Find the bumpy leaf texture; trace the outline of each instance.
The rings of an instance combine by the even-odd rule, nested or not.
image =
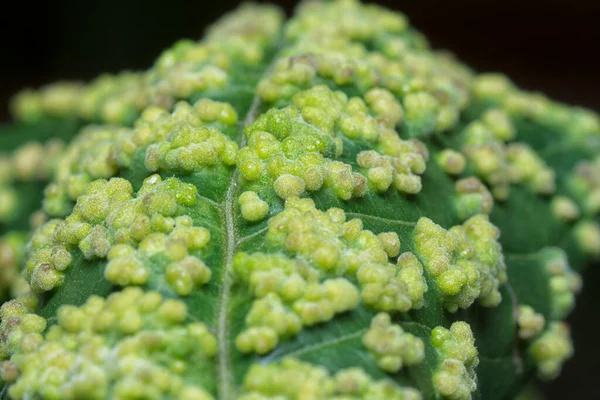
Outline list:
[[[600,193],[600,121],[593,112],[556,103],[539,94],[523,92],[502,75],[475,73],[445,53],[432,51],[403,15],[353,1],[305,2],[288,21],[272,6],[247,4],[216,22],[200,42],[182,41],[165,51],[149,70],[102,76],[90,83],[60,83],[18,95],[13,104],[17,122],[2,129],[0,169],[1,274],[0,373],[6,398],[91,399],[510,399],[534,376],[554,378],[573,351],[564,317],[572,310],[585,264],[600,253]]]

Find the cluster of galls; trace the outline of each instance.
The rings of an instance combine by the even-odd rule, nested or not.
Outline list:
[[[560,320],[564,318],[571,312],[575,305],[575,295],[581,290],[582,284],[581,276],[570,268],[565,252],[561,248],[543,248],[540,255],[543,260],[546,271],[548,273],[549,285],[551,296],[551,307],[550,314],[553,319]]]
[[[206,38],[199,42],[186,40],[178,42],[159,57],[152,68],[144,72],[125,72],[114,75],[103,75],[88,85],[77,83],[63,83],[50,85],[38,91],[23,91],[12,103],[13,113],[18,119],[33,121],[49,116],[67,117],[74,116],[84,120],[127,125],[132,124],[144,108],[154,106],[167,110],[179,99],[199,98],[200,94],[238,84],[247,84],[238,77],[247,75],[236,72],[236,68],[255,70],[264,62],[265,56],[273,46],[283,21],[283,15],[277,8],[267,5],[248,5],[223,18],[220,24],[212,28]]]
[[[399,257],[397,265],[391,264],[388,259],[399,255],[400,245],[397,234],[391,233],[379,237],[369,230],[363,230],[361,219],[354,219],[346,222],[346,215],[341,209],[331,208],[325,212],[316,209],[311,199],[289,199],[284,210],[270,220],[267,241],[283,247],[289,254],[307,259],[325,276],[355,276],[360,284],[362,299],[367,305],[383,311],[405,311],[422,306],[423,293],[427,290],[421,265],[411,253]]]
[[[14,218],[15,214],[15,210],[18,206],[19,200],[18,195],[14,187],[15,182],[45,181],[55,173],[56,166],[63,152],[64,144],[56,138],[45,143],[33,142],[26,143],[14,150],[9,154],[0,153],[0,223],[11,222]]]
[[[284,398],[292,400],[300,400],[306,398],[340,400],[346,399],[361,400],[421,400],[422,396],[416,389],[401,387],[389,380],[375,380],[360,368],[349,368],[340,370],[332,377],[324,367],[315,366],[292,358],[285,358],[280,363],[258,364],[251,366],[244,380],[244,391],[238,400],[266,400],[274,398]]]
[[[456,192],[457,192],[456,203],[457,214],[461,220],[466,220],[471,217],[481,214],[489,215],[493,209],[494,203],[493,197],[486,185],[481,182],[477,177],[468,177],[456,181],[455,186]]]
[[[506,76],[498,74],[482,74],[474,77],[472,84],[472,90],[475,100],[499,107],[512,117],[526,118],[542,125],[552,126],[563,133],[562,137],[567,140],[577,141],[595,136],[600,130],[600,120],[597,114],[592,111],[555,102],[549,99],[542,94],[523,91],[513,84]]]
[[[329,186],[338,197],[346,200],[363,195],[366,189],[365,178],[359,174],[352,171],[352,167],[339,161],[332,160],[342,153],[342,141],[325,133],[303,120],[298,109],[290,106],[280,110],[274,109],[262,115],[244,131],[248,139],[247,147],[242,148],[238,154],[237,163],[242,183],[251,187],[255,181],[258,185],[272,184],[276,194],[282,198],[298,197],[306,191],[313,192]]]
[[[61,158],[57,163],[53,181],[46,187],[43,202],[44,211],[50,215],[61,217],[70,214],[74,202],[82,194],[89,183],[97,179],[108,179],[117,175],[120,171],[134,168],[134,158],[139,151],[144,153],[144,166],[148,172],[174,172],[187,174],[210,170],[222,172],[234,165],[238,148],[237,144],[221,131],[235,126],[237,122],[237,113],[230,104],[201,98],[193,106],[186,102],[178,102],[171,113],[156,107],[148,107],[137,120],[133,129],[106,125],[92,125],[83,129],[73,142],[62,152]]]
[[[159,109],[149,109],[144,112],[144,116],[137,122],[135,132],[131,137],[122,142],[121,146],[123,153],[118,156],[130,160],[137,148],[147,146],[145,153],[145,167],[149,172],[164,171],[170,171],[186,173],[196,172],[208,167],[212,167],[218,164],[229,166],[234,165],[238,147],[236,143],[226,136],[217,128],[205,125],[211,122],[218,122],[228,126],[234,125],[237,121],[237,114],[231,105],[204,99],[197,102],[193,107],[184,102],[178,103],[171,114]]]
[[[48,215],[58,217],[66,216],[71,212],[73,204],[84,191],[87,185],[97,179],[108,179],[116,175],[119,169],[116,157],[116,143],[123,137],[130,134],[130,130],[122,127],[98,125],[92,125],[83,129],[77,136],[66,148],[57,164],[52,182],[46,186],[44,191],[43,208]]]
[[[216,351],[216,339],[201,322],[188,322],[187,308],[183,302],[164,298],[157,292],[145,292],[137,288],[128,288],[104,298],[92,296],[80,307],[65,305],[57,311],[57,323],[42,334],[46,327],[44,318],[28,313],[22,305],[16,301],[5,303],[0,310],[2,338],[0,345],[0,358],[5,359],[12,355],[11,359],[2,363],[0,371],[3,382],[14,382],[7,391],[13,400],[39,397],[49,399],[104,399],[109,397],[119,399],[147,398],[152,399],[209,400],[214,399],[198,382],[191,384],[186,377],[190,370],[196,370],[199,365],[211,365]]]
[[[451,59],[428,51],[424,39],[409,29],[403,16],[392,15],[381,9],[364,7],[354,1],[333,5],[305,6],[300,8],[298,18],[287,26],[286,35],[292,44],[287,50],[286,56],[277,62],[272,72],[258,84],[258,92],[267,103],[276,103],[288,99],[298,92],[324,81],[331,82],[337,86],[364,94],[374,87],[386,88],[401,100],[402,128],[411,136],[422,136],[435,130],[442,131],[456,125],[460,110],[467,105],[470,73]],[[333,16],[332,12],[343,12],[344,23],[331,23],[340,19]]]
[[[19,232],[12,232],[0,237],[0,302],[2,303],[10,299],[18,298],[29,292],[29,285],[21,275],[21,266],[23,265],[25,257],[25,248],[28,240],[27,235]]]
[[[566,323],[556,321],[550,323],[547,330],[533,342],[529,351],[538,368],[538,374],[541,379],[551,379],[556,377],[560,373],[563,363],[573,355],[573,347],[571,339],[569,327]]]
[[[306,281],[298,274],[287,277],[281,273],[279,277],[276,271],[271,274],[263,274],[262,279],[280,280],[280,288],[279,292],[270,292],[254,301],[250,310],[246,317],[246,324],[248,328],[239,334],[236,339],[236,347],[243,353],[251,353],[264,354],[274,349],[282,338],[294,337],[304,326],[310,326],[330,320],[336,315],[353,309],[359,304],[359,294],[355,286],[347,280],[343,278],[328,279],[321,283],[317,281]]]
[[[433,329],[431,335],[431,341],[433,345],[437,350],[440,361],[438,369],[434,374],[433,379],[433,383],[435,388],[439,394],[446,398],[463,400],[471,398],[471,394],[477,387],[477,379],[476,368],[479,363],[478,352],[474,344],[475,340],[470,327],[468,323],[460,321],[452,324],[449,330],[440,326]]]
[[[444,305],[449,311],[454,312],[459,308],[468,308],[477,298],[483,306],[490,307],[497,306],[502,299],[498,289],[507,279],[501,246],[498,241],[500,231],[491,223],[486,215],[481,214],[470,218],[462,225],[455,226],[447,231],[429,219],[424,217],[420,218],[415,229],[415,241],[418,254],[423,259],[425,268],[435,280],[437,289]]]
[[[47,187],[44,206],[49,215],[69,217],[48,222],[33,234],[25,275],[35,291],[49,291],[60,285],[77,249],[87,259],[106,258],[105,279],[117,285],[147,285],[187,296],[210,279],[211,271],[201,259],[211,235],[185,215],[196,205],[197,189],[174,178],[149,177],[134,198],[132,185],[124,179],[103,180],[133,169],[142,157],[147,172],[190,174],[212,170],[225,177],[237,165],[235,174],[245,191],[237,198],[243,220],[260,222],[269,214],[269,189],[286,202],[284,210],[269,221],[265,252],[237,253],[233,260],[234,275],[255,298],[246,317],[246,328],[235,338],[238,351],[265,354],[306,326],[319,325],[362,304],[375,311],[402,312],[422,307],[427,287],[422,266],[427,270],[446,309],[452,312],[478,301],[485,306],[497,306],[501,300],[499,286],[507,280],[497,230],[487,219],[495,200],[506,200],[511,184],[523,183],[536,193],[547,195],[554,193],[554,172],[524,143],[509,143],[516,135],[510,117],[521,116],[560,127],[574,138],[585,138],[600,130],[600,122],[593,114],[565,107],[518,90],[500,76],[475,76],[450,58],[430,52],[423,37],[409,28],[404,16],[348,0],[329,3],[306,2],[285,29],[286,46],[270,70],[263,64],[281,31],[282,15],[270,6],[247,6],[223,19],[200,44],[183,40],[162,54],[149,72],[103,76],[87,86],[72,84],[50,86],[37,93],[25,92],[13,104],[21,119],[34,120],[44,116],[77,116],[87,121],[134,124],[134,128],[89,127],[70,146],[55,168],[59,145],[24,145],[11,160],[0,160],[0,222],[10,215],[18,200],[7,180],[27,180],[54,174],[56,182]],[[104,300],[93,295],[83,307],[63,306],[57,311],[58,323],[46,331],[46,320],[26,312],[35,306],[36,296],[21,296],[1,308],[0,357],[12,359],[0,367],[2,380],[13,383],[8,393],[15,398],[79,398],[83,397],[212,399],[205,389],[185,383],[203,378],[196,368],[216,352],[216,341],[203,324],[187,322],[185,304],[175,300],[163,300],[159,294],[129,288]],[[403,137],[417,137],[454,128],[471,95],[491,108],[461,132],[462,153],[448,148],[436,154],[437,162],[449,175],[460,176],[465,170],[478,176],[456,181],[458,217],[466,222],[447,231],[426,218],[420,218],[415,231],[416,254],[403,252],[397,233],[365,231],[359,218],[348,222],[342,209],[316,210],[314,202],[298,197],[325,189],[342,201],[395,189],[403,193],[418,194],[429,153],[421,142]],[[387,381],[375,381],[359,368],[341,370],[333,377],[324,369],[287,358],[282,362],[249,367],[241,399],[293,398],[420,399],[419,393]],[[435,327],[430,338],[440,362],[433,376],[434,390],[445,398],[468,400],[476,387],[477,350],[468,323],[456,322],[448,329]],[[517,322],[521,339],[534,339],[529,351],[544,377],[554,376],[572,352],[566,326],[553,321],[544,333],[545,318],[528,305],[520,305]],[[424,360],[424,342],[391,322],[389,314],[379,313],[362,340],[382,369],[391,373]],[[569,180],[580,204],[563,195],[554,197],[551,205],[556,216],[567,223],[600,210],[596,161],[582,163]],[[542,251],[551,294],[551,319],[562,319],[571,309],[581,278],[569,269],[564,254],[554,248]],[[269,71],[255,89],[263,103],[285,108],[269,110],[244,129],[248,144],[240,150],[232,138],[239,132],[238,113],[230,104],[202,98],[193,105],[176,99],[194,100],[211,95],[244,97],[261,70]],[[587,253],[600,254],[600,226],[586,219],[575,227],[575,237]],[[16,264],[18,248],[9,243],[10,257],[0,258],[0,266]]]
[[[272,350],[282,338],[293,336],[304,326],[309,326],[330,320],[337,314],[352,310],[357,307],[361,299],[367,306],[384,311],[405,311],[422,306],[424,293],[427,289],[423,274],[423,267],[411,252],[402,253],[396,265],[391,264],[387,258],[399,256],[400,242],[396,233],[386,232],[378,236],[367,230],[363,230],[361,221],[357,219],[347,222],[342,209],[332,208],[325,213],[316,209],[312,200],[293,198],[286,201],[285,210],[270,219],[268,225],[267,241],[288,254],[239,253],[235,256],[233,264],[238,280],[248,284],[253,295],[257,297],[245,321],[249,328],[238,336],[236,343],[240,351],[264,353]],[[360,286],[360,292],[349,279],[357,279]]]
[[[523,143],[505,143],[515,138],[515,129],[508,115],[500,109],[490,109],[483,114],[481,118],[470,123],[463,131],[463,152],[471,163],[475,173],[489,185],[491,186],[494,197],[500,200],[506,200],[510,193],[510,184],[525,183],[535,192],[546,195],[552,194],[555,189],[555,174],[529,146]]]
[[[372,320],[370,328],[362,339],[365,346],[377,360],[377,365],[383,370],[390,373],[398,372],[404,366],[410,366],[420,363],[424,357],[424,344],[421,339],[411,334],[404,331],[400,325],[392,324],[390,315],[386,313],[378,313]]]
[[[569,179],[569,183],[578,197],[582,204],[584,213],[588,215],[597,215],[600,211],[600,156],[597,156],[594,160],[588,161],[582,161],[575,167],[575,171]]]
[[[149,282],[152,267],[161,271],[167,284],[179,295],[189,295],[193,289],[206,283],[212,272],[196,255],[209,242],[210,234],[205,228],[192,226],[192,219],[182,211],[193,207],[197,199],[197,190],[195,186],[183,183],[175,178],[169,178],[164,181],[156,174],[146,179],[135,197],[130,182],[121,178],[114,178],[109,181],[98,180],[89,184],[82,195],[78,197],[73,213],[63,220],[51,220],[35,234],[32,243],[32,253],[26,265],[25,275],[35,291],[48,291],[60,285],[64,278],[64,272],[72,262],[71,250],[77,247],[86,259],[109,257],[104,276],[110,281],[118,285],[142,285]],[[152,256],[163,255],[161,259]]]
[[[236,347],[243,353],[252,352],[262,354],[270,352],[283,339],[295,336],[305,326],[310,326],[331,320],[335,315],[354,309],[359,304],[360,296],[356,287],[345,278],[332,278],[319,282],[319,271],[301,260],[295,260],[281,254],[248,253],[238,253],[235,257],[233,263],[237,278],[248,285],[252,294],[257,297],[246,317],[247,329],[241,332],[236,339]]]

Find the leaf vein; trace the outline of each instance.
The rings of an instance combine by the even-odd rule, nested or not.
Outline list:
[[[416,226],[416,222],[406,221],[387,218],[383,217],[375,216],[354,212],[345,212],[346,216],[357,218],[361,218],[370,219],[381,222],[396,224],[413,227]]]
[[[368,328],[363,328],[359,330],[333,339],[323,341],[318,343],[295,350],[286,354],[280,354],[273,358],[283,357],[281,356],[289,357],[293,356],[296,357],[300,355],[308,353],[327,347],[336,345],[342,342],[354,339],[362,335],[367,332]],[[268,361],[267,357],[263,361]]]

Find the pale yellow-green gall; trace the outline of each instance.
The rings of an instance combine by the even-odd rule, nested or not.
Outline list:
[[[563,319],[571,312],[575,305],[575,295],[579,293],[583,283],[580,275],[571,269],[568,262],[566,253],[562,249],[553,247],[543,248],[540,254],[544,261],[544,265],[549,277],[549,286],[551,298],[551,316],[555,319]]]
[[[33,142],[26,143],[14,150],[12,156],[13,170],[15,178],[21,180],[47,179],[51,176],[55,169],[58,161],[62,155],[64,150],[64,146],[62,141],[58,139],[52,139],[45,143]]]
[[[297,93],[292,100],[293,105],[280,109],[274,108],[259,117],[244,130],[249,144],[239,152],[236,162],[238,166],[242,184],[249,184],[259,181],[265,182],[274,181],[275,192],[281,197],[287,194],[285,188],[292,190],[291,194],[305,191],[314,192],[326,188],[331,189],[338,198],[345,200],[363,196],[366,190],[366,178],[359,173],[354,171],[350,165],[335,159],[343,153],[343,141],[335,135],[336,124],[341,124],[341,129],[351,133],[360,132],[370,139],[399,153],[411,151],[411,146],[402,146],[401,143],[408,143],[399,139],[393,130],[389,141],[377,133],[386,127],[379,126],[375,117],[369,116],[367,106],[359,99],[350,103],[342,92],[334,92],[324,86],[316,86],[311,89]],[[363,105],[351,108],[351,103]]]
[[[279,342],[277,332],[272,328],[265,326],[260,326],[258,327],[253,327],[246,330],[238,335],[235,342],[238,350],[243,353],[255,353],[260,355],[264,355],[276,347]]]
[[[47,116],[56,117],[79,117],[87,121],[100,121],[112,124],[131,124],[143,109],[149,105],[170,110],[176,99],[187,98],[211,90],[241,83],[229,73],[234,63],[251,69],[263,61],[268,48],[272,46],[283,21],[283,14],[274,7],[266,5],[244,6],[221,19],[208,33],[205,39],[198,42],[182,39],[162,54],[150,70],[143,72],[123,72],[114,75],[103,74],[87,85],[66,82],[46,86],[36,92],[28,90],[13,99],[11,106],[13,114],[17,119],[32,122]],[[227,123],[237,119],[235,111],[231,109],[216,109],[208,107],[206,114]],[[246,30],[238,28],[245,25]]]
[[[555,190],[555,172],[549,167],[546,164],[538,154],[526,144],[522,143],[510,143],[506,149],[506,158],[509,166],[508,171],[511,183],[526,183],[534,192],[545,195],[552,194]]]
[[[519,305],[519,311],[517,321],[519,329],[518,333],[520,338],[526,340],[531,339],[538,335],[543,329],[545,325],[545,319],[543,315],[536,312],[532,307],[525,305]]]
[[[583,206],[583,212],[588,215],[596,215],[600,210],[600,179],[598,178],[600,171],[600,157],[596,156],[593,160],[580,161],[571,173],[568,183]]]
[[[12,150],[11,154],[0,153],[0,224],[12,223],[18,218],[21,200],[17,187],[23,183],[30,183],[49,180],[56,171],[56,167],[64,152],[63,142],[58,139],[49,139],[45,143],[29,140]]]
[[[586,253],[591,256],[596,257],[600,256],[600,226],[597,222],[589,220],[585,220],[578,223],[575,227],[575,237],[580,248]]]
[[[460,175],[466,167],[466,160],[465,156],[461,153],[457,151],[450,149],[445,149],[437,155],[437,160],[439,164],[445,172],[451,175]]]
[[[14,188],[10,186],[6,185],[6,186],[0,184],[0,221],[5,221],[10,220],[11,216],[13,216],[15,211],[18,204],[18,195]]]
[[[360,299],[359,293],[356,287],[345,278],[328,279],[321,285],[311,284],[307,286],[304,296],[294,302],[292,307],[302,320],[303,324],[309,326],[331,320],[335,314],[342,313],[353,309],[357,307]]]
[[[431,335],[431,342],[438,352],[439,356],[439,366],[433,377],[433,384],[436,391],[443,398],[455,400],[466,400],[471,399],[471,393],[477,389],[477,380],[476,369],[479,363],[478,352],[474,344],[475,340],[469,324],[465,322],[459,321],[452,324],[449,330],[440,326],[433,329]]]
[[[382,244],[384,249],[388,255],[388,257],[396,257],[400,253],[400,249],[401,243],[397,233],[395,232],[381,232],[378,236]]]
[[[22,268],[25,256],[26,246],[28,238],[26,234],[19,232],[10,232],[0,237],[0,299],[4,301],[12,298],[16,298],[29,292],[29,286],[20,273]]]
[[[535,151],[525,143],[518,142],[504,143],[514,137],[514,128],[507,115],[499,110],[489,110],[478,120],[472,121],[463,131],[463,151],[473,166],[478,176],[490,186],[494,195],[498,199],[503,200],[507,198],[510,191],[508,184],[525,184],[535,192],[544,195],[552,194],[555,190],[555,173]]]
[[[575,202],[566,196],[553,196],[551,204],[553,214],[559,219],[567,223],[577,220],[580,217],[581,213],[579,208]]]
[[[290,174],[284,174],[275,180],[274,184],[274,188],[275,192],[280,198],[285,199],[296,197],[298,197],[304,193],[306,185],[304,181],[300,178]]]
[[[475,98],[484,102],[494,104],[499,107],[511,117],[526,118],[534,122],[543,124],[549,122],[557,129],[563,131],[566,140],[577,140],[589,138],[597,134],[600,129],[600,119],[592,111],[581,108],[568,107],[567,105],[552,101],[540,93],[532,93],[523,91],[516,87],[506,76],[499,74],[482,74],[474,77],[472,84],[473,93]]]
[[[463,134],[463,144],[462,151],[468,159],[469,163],[473,168],[477,176],[490,186],[491,191],[496,199],[503,200],[507,199],[510,193],[510,182],[509,167],[506,158],[506,147],[503,141],[496,138],[490,128],[480,121],[476,120],[465,127]]]
[[[509,116],[501,109],[490,109],[483,114],[481,118],[482,122],[490,129],[495,137],[505,142],[507,142],[515,138],[516,130]]]
[[[255,222],[263,220],[267,215],[269,211],[269,207],[268,203],[263,200],[254,192],[250,191],[246,191],[241,194],[238,200],[240,206],[242,217],[247,221],[251,222]]]
[[[420,363],[424,357],[424,345],[421,339],[404,331],[400,325],[392,324],[390,315],[386,313],[379,313],[372,319],[370,328],[365,334],[362,339],[365,346],[377,360],[377,365],[383,370],[390,373],[398,372],[404,366],[410,366]]]
[[[393,127],[398,125],[403,120],[403,110],[401,105],[395,98],[392,93],[385,89],[379,88],[373,88],[365,94],[365,101],[373,110],[377,116],[377,119],[389,126]]]
[[[455,188],[457,193],[456,206],[458,215],[463,221],[478,214],[490,214],[493,208],[494,203],[494,199],[492,195],[485,184],[483,184],[477,177],[469,177],[456,181]]]
[[[511,81],[505,76],[501,74],[495,74],[490,73],[486,74],[482,74],[477,76],[473,83],[473,87],[474,93],[477,98],[484,99],[488,98],[493,99],[500,98],[505,95],[514,88]]]
[[[560,373],[563,363],[573,355],[573,346],[571,340],[569,327],[564,322],[551,322],[547,330],[538,338],[533,342],[529,349],[531,355],[538,368],[538,376],[543,379],[551,379],[555,377]]]
[[[422,92],[408,93],[403,100],[403,104],[405,112],[405,123],[407,127],[409,136],[418,136],[430,133],[435,128],[437,120],[437,115],[439,108],[439,104],[435,97],[429,93],[421,91]]]
[[[428,288],[423,272],[423,266],[413,252],[404,252],[398,257],[397,264],[399,269],[397,276],[406,283],[409,297],[411,298],[412,306],[415,309],[420,309],[423,305],[425,292],[427,292]]]

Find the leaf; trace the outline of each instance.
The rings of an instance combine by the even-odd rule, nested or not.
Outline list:
[[[476,264],[481,277],[485,258],[495,258],[491,241],[478,231],[471,240],[457,209],[456,180],[478,173],[472,162],[460,177],[452,177],[438,160],[446,148],[462,152],[466,126],[482,119],[486,110],[503,105],[475,98],[475,76],[460,65],[426,49],[418,33],[405,27],[404,17],[359,4],[336,2],[328,5],[308,3],[285,25],[265,7],[252,6],[222,20],[201,44],[178,43],[161,57],[149,72],[148,94],[160,81],[170,88],[170,102],[183,98],[196,106],[176,105],[172,115],[156,110],[126,109],[141,117],[124,141],[115,139],[113,156],[118,162],[117,177],[130,182],[131,196],[125,186],[112,197],[123,195],[126,200],[109,200],[104,183],[72,200],[74,214],[47,238],[33,237],[25,274],[37,292],[37,314],[68,331],[60,316],[64,305],[84,307],[91,295],[106,297],[134,284],[124,279],[131,264],[122,266],[116,279],[108,271],[118,244],[126,244],[148,277],[139,284],[145,292],[154,291],[187,307],[187,317],[179,329],[200,322],[216,340],[216,355],[190,355],[196,348],[165,352],[153,358],[151,350],[132,351],[132,356],[159,367],[187,388],[199,389],[226,400],[257,390],[266,396],[282,394],[276,378],[249,379],[256,366],[277,365],[292,357],[310,365],[324,367],[329,378],[349,368],[362,368],[371,383],[388,380],[401,390],[417,389],[425,400],[442,398],[435,378],[448,358],[460,359],[460,381],[467,380],[468,359],[462,335],[452,333],[455,346],[435,344],[436,326],[449,329],[462,320],[469,324],[478,350],[477,385],[457,399],[511,399],[536,369],[527,352],[529,343],[518,338],[518,306],[527,304],[551,321],[553,296],[543,251],[549,247],[563,247],[575,269],[580,270],[587,261],[573,232],[573,224],[559,220],[550,205],[554,193],[542,196],[524,182],[510,185],[510,194],[506,200],[496,200],[489,219],[498,229],[509,281],[499,284],[500,301],[491,307],[479,292],[465,309],[453,310],[432,265],[433,256],[419,238],[417,225],[423,217],[435,222],[444,233],[434,238],[436,250],[454,247],[444,264]],[[350,266],[354,257],[360,265],[377,264],[380,271],[388,266],[398,273],[396,253],[379,262],[384,246],[375,235],[392,232],[400,240],[400,253],[413,252],[415,263],[425,265],[422,306],[412,300],[408,311],[391,310],[360,297],[364,282]],[[510,114],[518,136],[510,141],[528,144],[556,173],[556,194],[574,196],[568,177],[580,160],[595,157],[597,132],[582,139],[564,132],[564,125],[517,113]],[[394,371],[383,370],[362,340],[377,312],[388,311],[395,325],[423,342],[423,360]],[[185,255],[210,269],[210,279],[181,293],[167,270],[181,271],[183,260],[165,245],[182,216],[211,233],[208,243],[195,247],[178,237],[169,244],[185,246]],[[290,266],[314,292],[285,301],[281,282],[274,290],[276,301],[266,305],[261,314],[285,310],[262,325],[256,325],[250,316],[266,296],[255,287],[278,277],[244,277],[255,270],[283,271]],[[26,140],[46,140],[52,137],[70,138],[80,123],[68,118],[25,127],[9,127],[0,139],[4,149],[14,150]],[[293,332],[282,332],[268,351],[245,351],[237,340],[254,326],[271,328],[289,317],[302,326]],[[13,183],[20,200],[16,218],[2,229],[26,229],[26,218],[41,205],[45,180]],[[284,199],[300,179],[300,197],[313,199],[315,210],[304,210],[292,225],[306,230],[287,232],[281,217],[300,202]],[[48,289],[41,266],[59,263],[35,259],[65,249],[71,254],[70,266],[53,270],[63,279]],[[88,334],[101,337],[114,353],[138,332],[116,327]],[[212,153],[190,153],[210,140],[174,145],[183,135],[202,131],[210,136]],[[239,199],[247,191],[255,192],[253,212],[268,203],[265,218],[248,218]],[[110,396],[131,376],[112,370],[109,384],[90,383]],[[300,300],[314,303],[326,317],[312,321],[298,310]],[[341,278],[353,289],[338,298],[323,285]],[[373,169],[391,167],[396,182],[378,191],[381,179]],[[354,293],[362,301],[329,315],[322,309],[351,299]],[[353,239],[348,225],[334,225],[340,213],[342,209],[345,221],[358,220],[362,225]],[[234,142],[240,148],[234,165],[227,163],[222,149]],[[329,40],[312,22],[329,23],[339,31]],[[251,179],[245,160],[263,164],[258,179]],[[83,220],[90,228],[83,239],[68,230]],[[44,397],[48,388],[19,388],[30,397]],[[308,173],[313,169],[329,173],[313,186]],[[206,81],[208,85],[184,96],[177,91]],[[95,229],[105,233],[108,249],[91,236]],[[282,189],[276,183],[285,174],[297,179]],[[416,282],[403,281],[393,289],[402,294]],[[135,218],[126,226],[118,225],[132,215],[145,217],[148,228]],[[160,236],[163,244],[141,243],[153,234]],[[235,264],[243,257],[258,257],[256,263]],[[418,177],[422,187],[418,190],[405,181]],[[237,123],[227,119],[228,107],[236,111]],[[376,158],[370,166],[360,158],[367,153]],[[329,14],[348,17],[340,26]],[[334,268],[323,268],[317,256],[326,264],[331,257]],[[152,325],[141,329],[151,333],[163,328]],[[94,218],[105,206],[112,214]],[[99,203],[86,203],[93,194],[100,197]],[[144,388],[131,386],[137,395],[143,397]],[[310,248],[302,247],[302,240],[311,236]],[[425,171],[414,165],[427,158]],[[114,98],[125,103],[128,98],[117,92]],[[152,168],[153,154],[162,164]],[[319,246],[334,243],[322,254]],[[169,343],[184,346],[186,338]],[[329,386],[315,384],[319,390],[330,390]],[[203,164],[190,169],[186,162]],[[153,392],[168,398],[174,393]],[[135,239],[136,229],[145,234]],[[342,259],[336,252],[352,255]]]

